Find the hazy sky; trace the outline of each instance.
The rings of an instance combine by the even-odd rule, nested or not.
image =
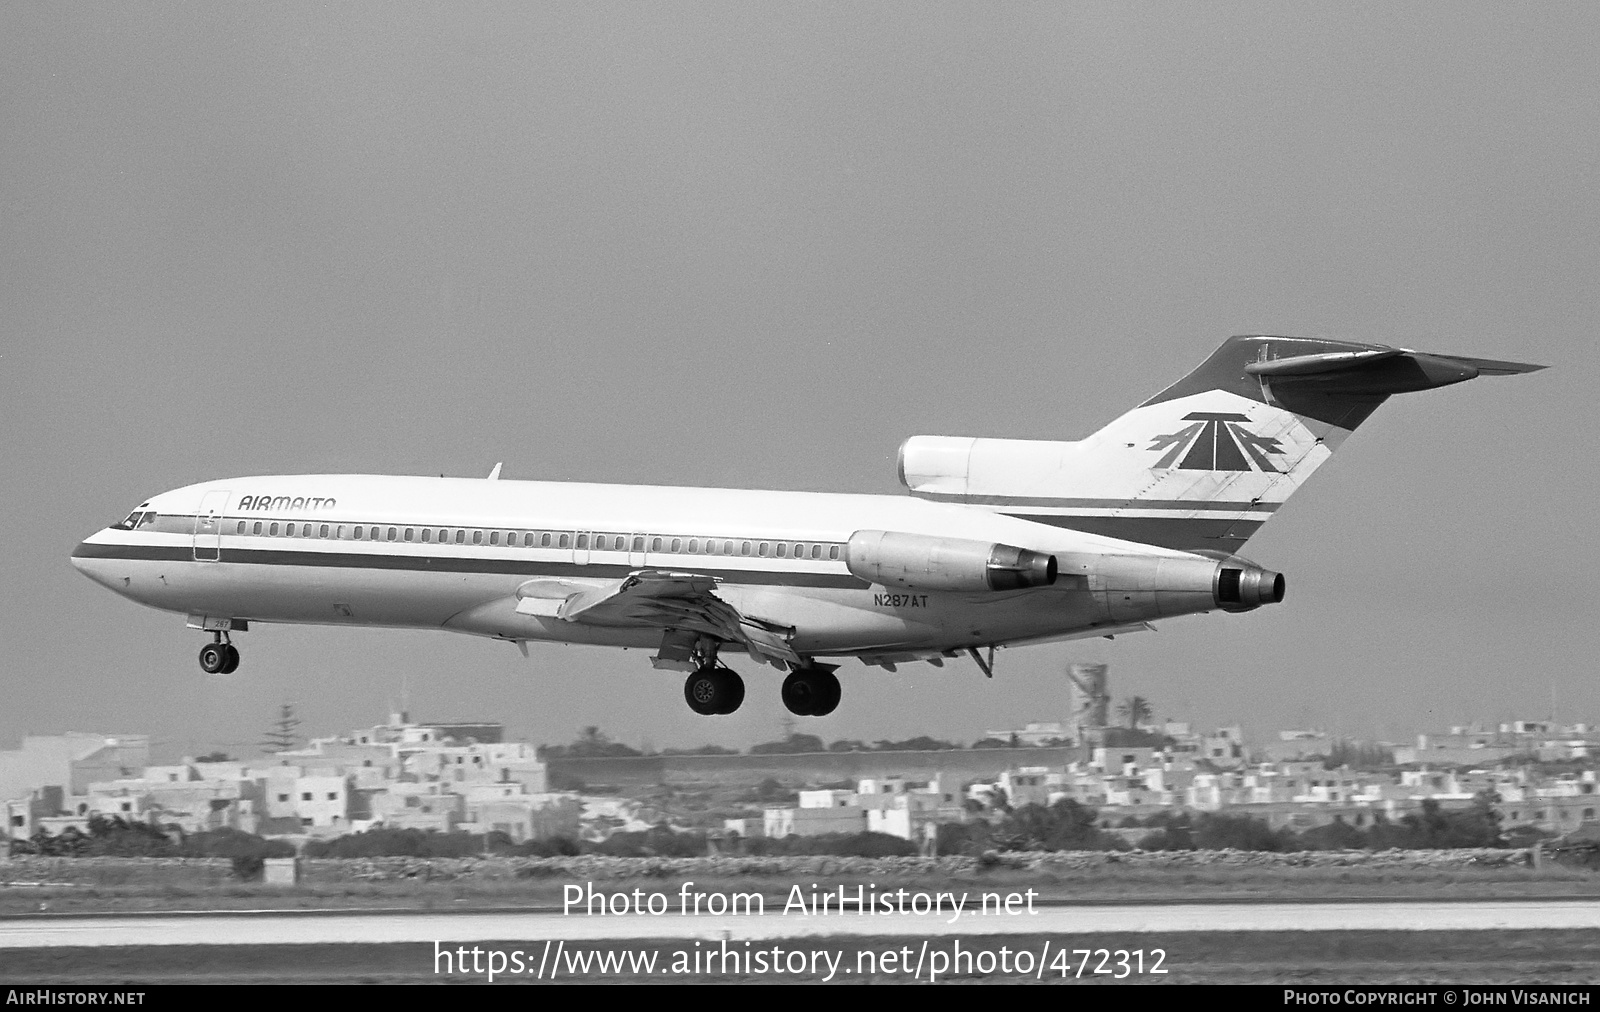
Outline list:
[[[11,537],[0,586],[0,740],[69,729],[150,732],[172,749],[249,749],[288,699],[317,734],[378,722],[407,682],[414,716],[506,720],[515,734],[562,742],[590,723],[633,743],[747,745],[779,734],[778,673],[741,660],[750,695],[735,717],[697,718],[681,701],[681,676],[651,670],[643,653],[560,646],[513,647],[452,634],[264,626],[240,637],[244,665],[227,679],[202,676],[184,620],[116,598],[70,569],[72,546],[155,492],[206,479],[259,473],[336,472],[481,475],[504,459],[506,477],[897,493],[894,449],[913,433],[1078,438],[1164,386],[1234,333],[1323,335],[1551,364],[1551,370],[1392,399],[1247,547],[1246,555],[1290,577],[1283,606],[1167,621],[1154,634],[1003,652],[992,682],[967,662],[889,672],[846,664],[844,702],[832,717],[797,722],[825,738],[954,737],[1063,715],[1068,661],[1109,660],[1115,695],[1145,694],[1162,716],[1398,737],[1450,722],[1536,716],[1600,720],[1595,398],[1600,382],[1600,6],[1593,4],[733,4],[13,4],[0,7],[0,496]]]

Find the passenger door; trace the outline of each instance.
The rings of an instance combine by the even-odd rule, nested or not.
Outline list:
[[[205,494],[195,520],[193,547],[193,557],[195,561],[210,562],[219,561],[222,514],[229,496],[229,490],[214,490]]]

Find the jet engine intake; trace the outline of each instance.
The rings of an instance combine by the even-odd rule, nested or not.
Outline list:
[[[1057,579],[1057,557],[1010,545],[886,531],[858,531],[851,536],[846,546],[845,560],[850,573],[870,583],[913,589],[966,592],[1003,591],[1049,586]]]

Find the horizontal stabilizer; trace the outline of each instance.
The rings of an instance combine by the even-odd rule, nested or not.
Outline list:
[[[1445,359],[1469,365],[1477,371],[1479,375],[1511,375],[1529,373],[1548,368],[1543,365],[1449,355],[1432,355],[1431,357]]]
[[[1371,349],[1362,351],[1299,355],[1291,357],[1252,362],[1245,365],[1245,371],[1252,375],[1276,377],[1283,376],[1312,375],[1353,369],[1377,361],[1399,356],[1405,353],[1398,349]]]
[[[1374,346],[1361,349],[1262,358],[1244,364],[1244,372],[1262,381],[1277,384],[1305,384],[1309,389],[1352,396],[1379,396],[1430,389],[1472,379],[1484,375],[1507,375],[1532,372],[1545,367],[1538,365],[1467,357],[1416,352],[1410,350]]]

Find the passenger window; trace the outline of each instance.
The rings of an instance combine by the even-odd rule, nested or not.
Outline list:
[[[532,547],[534,543],[534,535],[532,532],[524,533],[523,540],[523,547]]]
[[[682,539],[678,538],[674,538],[671,542],[671,552],[676,553],[681,552],[682,548]]]
[[[723,541],[722,554],[726,556],[732,554],[734,545],[733,541]]]
[[[540,547],[548,547],[551,545],[552,537],[550,533],[546,532],[541,535],[540,542]]]
[[[395,541],[398,533],[397,528],[391,526],[387,531],[387,540],[391,542]]]
[[[295,524],[290,523],[285,526],[285,536],[293,537],[295,533]]]
[[[411,528],[405,528],[403,538],[405,542],[410,542],[414,539],[415,533],[415,529]]]
[[[642,552],[644,548],[645,539],[642,537],[635,537],[633,540],[633,552]]]
[[[812,559],[819,559],[822,545],[812,545],[810,554]]]
[[[253,526],[253,534],[258,535],[262,534],[263,524],[260,522],[255,522]]]
[[[492,545],[498,545],[500,540],[500,535],[498,531],[490,532],[490,538],[489,543]]]
[[[330,533],[330,525],[324,524],[319,527],[319,538],[328,538]]]
[[[431,534],[430,530],[424,527],[421,531],[421,543],[429,543]]]
[[[559,540],[558,547],[564,549],[569,547],[570,543],[570,535],[565,533],[559,534]]]
[[[313,534],[313,524],[307,523],[302,525],[302,529],[301,536],[307,538],[311,537]]]
[[[238,521],[237,532],[239,534],[244,534],[246,529],[246,521]]]
[[[658,552],[662,550],[662,540],[660,537],[652,539],[651,551]]]
[[[477,545],[481,545],[483,542],[483,533],[480,529],[473,532],[472,544]]]
[[[589,537],[587,534],[580,534],[577,536],[576,547],[577,549],[582,550],[587,549]]]
[[[699,547],[698,544],[698,540],[691,538],[688,543],[688,550],[689,554],[698,554]]]
[[[775,551],[776,557],[780,558],[784,558],[786,553],[786,545],[783,543],[777,543]]]
[[[741,544],[741,555],[746,556],[750,556],[752,546],[751,542],[746,541]]]
[[[337,539],[344,539],[344,525],[337,525],[335,529],[334,536]]]
[[[829,547],[829,560],[837,560],[839,557],[839,546],[835,545]]]
[[[761,542],[759,545],[758,552],[759,556],[766,557],[769,551],[769,543],[765,542]]]
[[[269,531],[269,536],[277,536],[279,532],[279,524],[275,522],[270,524]]]

